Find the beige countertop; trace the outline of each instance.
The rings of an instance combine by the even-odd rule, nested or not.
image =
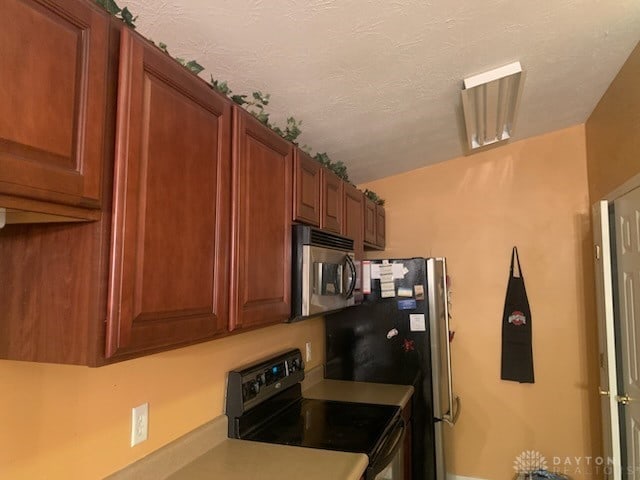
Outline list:
[[[404,408],[411,398],[414,391],[413,386],[370,383],[323,379],[303,391],[303,396],[307,398],[326,400],[333,400],[349,402],[394,405]]]
[[[323,480],[329,479],[360,480],[369,462],[366,455],[247,441],[227,439],[171,476],[167,480],[188,480],[211,479],[240,480],[272,480],[290,479]]]
[[[367,469],[368,461],[367,455],[247,441],[227,438],[227,417],[222,415],[127,467],[109,476],[107,480],[197,480],[202,479],[251,480],[292,479],[303,478],[307,480],[359,480]],[[306,377],[303,386],[303,396],[307,398],[363,403],[372,403],[405,406],[413,393],[413,387],[409,386],[330,380],[323,379],[323,367],[317,367],[305,373]]]

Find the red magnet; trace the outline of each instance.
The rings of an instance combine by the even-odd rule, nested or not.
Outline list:
[[[403,341],[402,349],[403,348],[405,352],[409,352],[415,350],[415,343],[413,340],[405,339]]]

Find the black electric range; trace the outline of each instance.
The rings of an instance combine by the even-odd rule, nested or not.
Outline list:
[[[300,351],[296,349],[229,373],[227,389],[226,410],[229,420],[229,437],[262,442],[366,454],[370,459],[365,479],[373,479],[390,464],[400,449],[404,435],[404,423],[401,417],[401,410],[397,406],[330,401],[303,398],[300,383],[305,376]]]

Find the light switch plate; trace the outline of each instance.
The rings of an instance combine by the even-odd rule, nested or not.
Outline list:
[[[312,346],[311,341],[307,341],[305,344],[306,353],[305,358],[305,362],[310,362],[312,358]]]
[[[131,447],[132,447],[148,439],[148,425],[149,421],[148,410],[149,405],[147,402],[132,409],[131,432]]]

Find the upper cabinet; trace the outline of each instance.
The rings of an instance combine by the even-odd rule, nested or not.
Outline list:
[[[315,226],[320,226],[321,198],[321,165],[307,154],[298,148],[294,149],[294,173],[293,220]]]
[[[377,241],[376,230],[376,204],[371,200],[365,197],[364,204],[364,240],[365,244],[370,245],[376,245]]]
[[[211,337],[226,330],[228,316],[228,270],[231,179],[231,104],[164,53],[124,27],[121,34],[114,190],[114,203],[107,341],[107,356],[125,354],[187,343]]]
[[[344,182],[337,175],[325,168],[321,169],[322,177],[321,221],[320,226],[323,230],[333,232],[338,234],[342,233],[343,228]]]
[[[364,210],[364,247],[371,250],[384,250],[386,243],[386,214],[383,206],[377,204],[371,200],[365,197]]]
[[[292,189],[293,145],[260,123],[244,110],[234,106],[233,153],[233,226],[231,284],[231,329],[247,328],[281,322],[289,318],[291,311],[291,277]]]
[[[0,206],[87,219],[98,218],[98,213],[89,209],[101,207],[109,32],[109,16],[85,0],[3,0],[0,18],[0,134]]]
[[[365,245],[369,249],[385,249],[385,209],[365,197],[363,193],[354,186],[342,180],[330,170],[323,167],[300,149],[296,148],[294,154],[293,193],[293,221],[317,226],[326,231],[344,235],[353,239],[356,259],[362,258]]]
[[[363,257],[364,223],[364,196],[362,192],[352,185],[344,183],[344,218],[342,234],[354,240],[355,258],[359,260]]]
[[[376,205],[376,246],[380,248],[380,249],[384,249],[386,245],[386,216],[384,207],[380,205]]]

